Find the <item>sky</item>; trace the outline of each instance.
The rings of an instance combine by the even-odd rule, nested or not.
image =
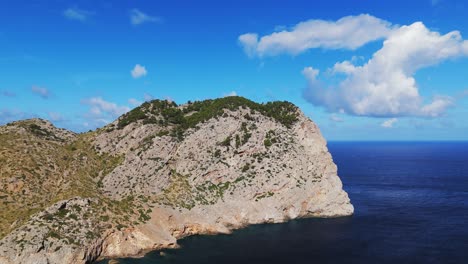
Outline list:
[[[128,1],[0,0],[0,124],[27,118],[38,117],[50,120],[57,126],[80,132],[101,127],[145,101],[153,99],[170,99],[177,103],[236,95],[243,96],[257,102],[280,100],[293,102],[318,125],[327,140],[365,141],[370,140],[468,140],[468,24],[468,2],[460,0],[377,1],[373,0],[345,1],[150,1],[134,0]]]

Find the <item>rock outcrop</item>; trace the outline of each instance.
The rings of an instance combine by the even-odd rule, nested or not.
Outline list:
[[[0,241],[0,263],[88,263],[98,258],[109,258],[141,255],[150,250],[172,247],[177,247],[177,240],[190,235],[226,233],[250,224],[285,222],[290,219],[309,217],[334,217],[352,215],[353,208],[338,176],[336,167],[317,126],[296,107],[288,102],[257,104],[241,97],[228,97],[178,106],[165,100],[148,102],[126,114],[102,129],[84,135],[56,136],[65,139],[59,144],[70,144],[81,150],[81,146],[92,146],[87,153],[88,160],[113,159],[112,165],[103,161],[89,163],[97,171],[85,181],[95,183],[95,190],[68,198],[32,215],[23,225],[15,229]]]

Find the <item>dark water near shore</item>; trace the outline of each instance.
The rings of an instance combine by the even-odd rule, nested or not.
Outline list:
[[[252,226],[242,230],[235,231],[232,235],[202,236],[190,237],[180,241],[181,249],[173,250],[165,250],[165,257],[160,256],[160,252],[153,252],[141,259],[120,259],[120,263],[130,264],[169,263],[333,263],[468,263],[468,142],[392,143],[355,143],[331,142],[329,148],[339,169],[339,174],[355,208],[355,216],[336,219],[309,219],[297,220],[282,224]]]

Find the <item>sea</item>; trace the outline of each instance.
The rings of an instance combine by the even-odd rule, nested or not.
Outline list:
[[[227,264],[252,263],[341,263],[468,263],[468,142],[329,142],[328,147],[338,168],[338,173],[355,208],[355,215],[348,217],[325,219],[300,219],[281,224],[267,224],[251,226],[234,232],[230,235],[194,236],[180,240],[181,248],[151,252],[141,259],[118,259],[120,264],[179,263],[202,264],[223,263]]]

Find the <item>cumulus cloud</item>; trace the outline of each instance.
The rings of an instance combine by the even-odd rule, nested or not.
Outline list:
[[[260,57],[277,55],[284,53],[296,55],[312,48],[337,49],[347,49],[354,50],[364,45],[369,42],[387,37],[392,32],[392,27],[390,23],[386,21],[367,14],[362,14],[357,16],[346,16],[336,21],[314,20],[310,20],[298,23],[290,30],[284,30],[267,35],[260,38],[257,33],[249,33],[238,36],[238,40],[247,55]]]
[[[251,57],[255,56],[257,52],[258,40],[258,34],[252,33],[248,33],[242,35],[238,37],[239,42],[243,48],[245,53],[250,57]]]
[[[112,102],[106,101],[100,97],[93,97],[82,100],[82,104],[90,106],[90,109],[87,117],[103,119],[101,118],[105,116],[109,116],[115,118],[129,111],[131,109],[127,106],[120,106]]]
[[[307,67],[303,69],[302,73],[308,80],[312,82],[317,82],[318,84],[317,76],[318,76],[320,71],[317,69],[312,68],[314,67]]]
[[[418,86],[414,77],[415,73],[420,69],[434,65],[446,60],[468,55],[468,41],[462,39],[459,31],[453,31],[443,35],[437,32],[431,31],[421,22],[417,22],[410,25],[395,28],[386,38],[381,49],[374,53],[371,59],[361,66],[354,65],[352,61],[337,62],[331,70],[332,76],[327,78],[332,78],[342,74],[346,77],[336,85],[325,85],[326,80],[320,78],[318,70],[308,67],[302,71],[308,82],[308,86],[304,92],[304,98],[315,105],[322,106],[333,113],[342,109],[347,113],[354,115],[380,117],[407,116],[436,117],[443,115],[448,107],[454,105],[453,97],[438,95],[429,100],[420,95]]]
[[[75,21],[85,22],[92,13],[92,12],[76,8],[77,7],[72,7],[74,8],[69,8],[64,11],[63,14],[65,17],[71,20],[77,20]]]
[[[147,75],[147,71],[145,67],[137,63],[131,72],[132,77],[136,79]]]
[[[39,96],[44,99],[46,99],[50,98],[51,94],[49,90],[47,88],[36,86],[32,86],[31,91],[35,94]]]
[[[146,14],[137,9],[132,9],[130,12],[130,21],[132,25],[138,25],[149,22],[162,22],[162,20],[160,17],[152,16]]]
[[[422,116],[433,117],[437,117],[444,113],[446,110],[448,108],[455,105],[455,99],[449,96],[436,96],[432,99],[431,103],[425,105],[421,107],[420,111],[419,111]]]
[[[392,118],[390,119],[389,119],[381,123],[381,127],[388,128],[392,128],[393,126],[398,120],[397,118]]]

